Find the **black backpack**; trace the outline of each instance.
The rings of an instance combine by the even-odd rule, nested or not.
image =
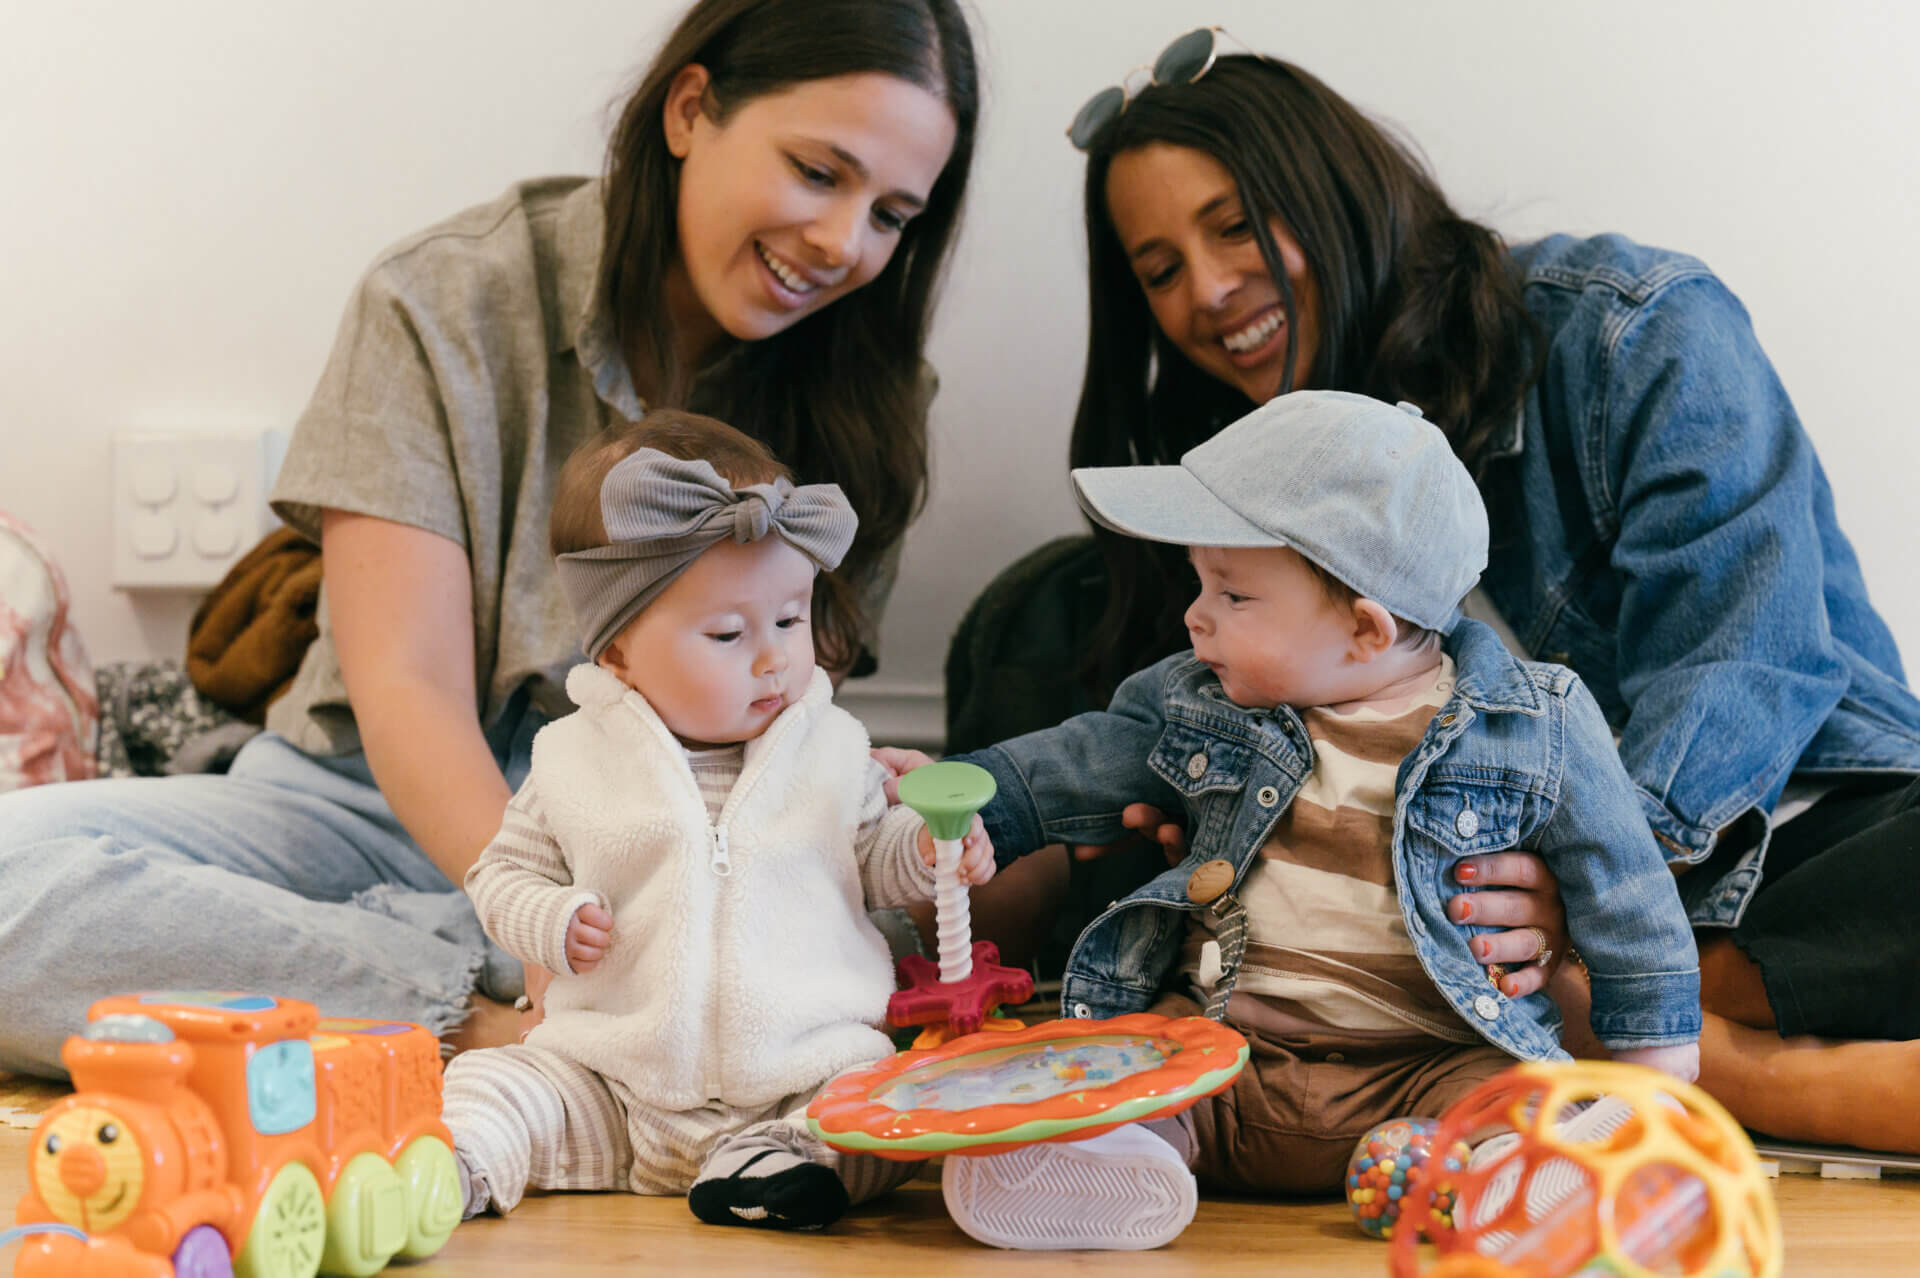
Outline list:
[[[1060,537],[1033,550],[997,575],[967,609],[953,636],[946,661],[946,752],[976,750],[1019,735],[1055,726],[1073,715],[1105,706],[1094,701],[1078,673],[1106,603],[1107,574],[1103,556],[1091,535]],[[1159,846],[1138,840],[1090,862],[1070,861],[1068,894],[1047,938],[1036,947],[1035,966],[1041,979],[1057,978],[1078,935],[1108,904],[1167,869]]]
[[[1081,535],[1058,538],[1033,550],[999,573],[970,605],[952,637],[946,662],[946,751],[954,753],[976,749],[1028,732],[1053,726],[1082,711],[1097,708],[1077,675],[1094,627],[1105,605],[1106,570],[1094,538]]]

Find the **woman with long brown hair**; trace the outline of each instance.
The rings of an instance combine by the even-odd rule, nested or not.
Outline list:
[[[321,630],[292,685],[226,776],[92,782],[31,789],[0,798],[0,988],[6,992],[0,1067],[58,1074],[58,1047],[95,997],[128,988],[257,988],[316,1001],[327,1014],[411,1019],[468,1045],[512,1039],[524,972],[486,941],[458,884],[499,825],[538,726],[568,708],[562,682],[579,649],[545,544],[555,476],[580,441],[658,405],[697,406],[756,434],[809,482],[838,483],[860,516],[860,535],[843,564],[862,623],[824,663],[843,672],[869,667],[902,533],[924,499],[930,377],[922,358],[933,298],[967,186],[979,99],[971,34],[955,0],[700,0],[688,10],[629,96],[601,178],[528,181],[383,253],[356,289],[320,384],[296,430],[273,497],[279,514],[322,546]]]
[[[1889,629],[1873,607],[1812,445],[1737,299],[1699,260],[1611,235],[1512,244],[1455,212],[1412,150],[1306,71],[1277,59],[1231,53],[1218,30],[1201,29],[1169,44],[1145,85],[1116,86],[1089,100],[1071,134],[1087,157],[1085,208],[1090,270],[1090,351],[1070,452],[1074,467],[1171,462],[1258,403],[1295,388],[1346,390],[1420,405],[1476,476],[1490,513],[1493,546],[1472,613],[1499,624],[1520,653],[1573,667],[1600,702],[1699,932],[1705,1011],[1701,1082],[1747,1124],[1789,1138],[1920,1150],[1920,994],[1894,975],[1917,965],[1911,850],[1920,830],[1920,714]],[[1186,645],[1187,566],[1169,549],[1095,530],[1096,545],[1025,565],[1029,603],[982,599],[1005,641],[995,674],[1020,666],[1018,614],[1074,591],[1079,673],[1053,704],[993,705],[986,670],[958,667],[973,703],[949,708],[970,747],[1100,704],[1120,678]],[[1460,860],[1452,916],[1490,930],[1474,944],[1507,998],[1535,997],[1567,941],[1557,888],[1538,857],[1519,849]],[[1103,881],[1080,895],[1104,903],[1125,885]],[[1140,810],[1135,825],[1157,830],[1159,814]]]

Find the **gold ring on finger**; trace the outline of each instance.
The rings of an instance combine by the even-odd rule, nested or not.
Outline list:
[[[1537,926],[1530,926],[1525,929],[1532,932],[1538,942],[1536,954],[1530,961],[1533,965],[1545,968],[1551,961],[1554,953],[1549,943],[1549,939],[1544,930]]]

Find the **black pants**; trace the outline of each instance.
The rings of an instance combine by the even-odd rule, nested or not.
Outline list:
[[[1897,776],[1849,783],[1775,831],[1764,860],[1762,881],[1741,922],[1731,931],[1734,942],[1759,966],[1780,1033],[1855,1038],[1920,1039],[1920,779]]]

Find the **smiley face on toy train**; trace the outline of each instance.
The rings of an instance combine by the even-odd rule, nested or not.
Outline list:
[[[132,1127],[107,1108],[83,1104],[58,1115],[40,1131],[32,1158],[31,1181],[42,1202],[61,1220],[94,1234],[111,1230],[130,1215],[140,1200],[145,1178],[145,1163],[141,1141]]]

